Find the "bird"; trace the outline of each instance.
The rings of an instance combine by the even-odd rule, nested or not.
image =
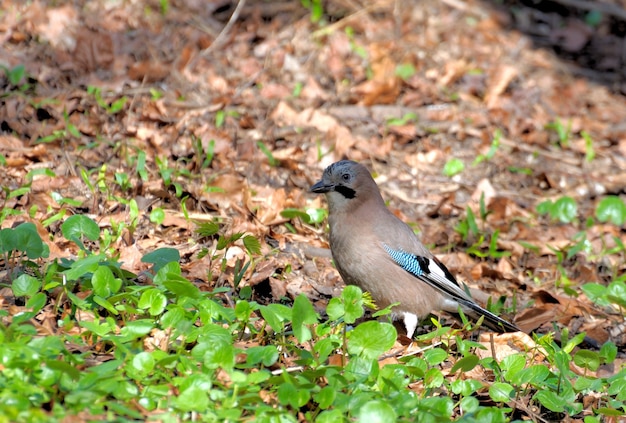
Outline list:
[[[403,320],[408,337],[412,338],[419,321],[433,312],[441,310],[457,315],[460,309],[466,316],[476,320],[484,316],[483,324],[496,332],[516,332],[521,330],[515,325],[501,318],[477,304],[465,291],[449,270],[424,246],[411,227],[393,214],[386,205],[378,186],[365,166],[351,160],[341,160],[328,166],[324,171],[321,179],[309,188],[312,193],[325,195],[328,206],[329,242],[334,263],[345,283],[358,286],[365,291],[369,292],[379,308],[384,308],[396,303],[391,312],[392,320]]]

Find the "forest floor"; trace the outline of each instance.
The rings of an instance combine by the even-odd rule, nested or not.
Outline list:
[[[108,246],[125,269],[139,275],[150,266],[140,258],[159,247],[172,247],[180,251],[182,274],[205,292],[217,286],[232,286],[249,253],[239,240],[228,250],[224,264],[205,252],[216,247],[217,237],[197,234],[198,222],[219,222],[221,234],[250,234],[260,242],[260,252],[240,282],[252,288],[252,298],[262,304],[291,301],[304,292],[320,312],[344,286],[331,261],[323,219],[324,199],[307,192],[327,165],[346,157],[370,167],[392,212],[412,225],[441,261],[475,292],[478,302],[505,297],[506,315],[526,331],[543,333],[567,327],[571,333],[585,332],[590,343],[626,345],[623,310],[589,296],[583,285],[625,283],[626,113],[623,19],[610,3],[600,3],[602,12],[572,9],[555,2],[542,10],[507,1],[497,5],[476,0],[376,1],[336,0],[306,9],[299,1],[54,1],[23,2],[0,0],[0,62],[6,69],[0,77],[0,143],[3,229],[32,221],[49,247],[51,260],[73,257],[81,252],[76,244],[64,238],[60,222],[71,214],[84,214],[119,237]],[[15,307],[7,290],[2,307]],[[51,320],[48,330],[62,330]]]

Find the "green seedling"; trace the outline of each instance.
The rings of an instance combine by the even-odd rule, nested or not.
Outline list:
[[[554,131],[556,134],[558,139],[558,143],[561,148],[565,148],[569,146],[570,142],[571,134],[571,128],[572,124],[570,120],[565,126],[558,117],[555,121],[546,125],[545,129]]]
[[[267,146],[266,144],[261,141],[257,141],[257,146],[261,151],[267,158],[270,165],[270,166],[275,167],[279,166],[280,162],[273,155],[271,151]]]
[[[200,138],[192,135],[192,144],[194,151],[194,158],[197,169],[206,169],[210,167],[214,157],[215,151],[215,140],[212,139],[207,143],[205,148]]]
[[[555,201],[549,200],[540,203],[537,207],[537,212],[540,214],[548,214],[552,220],[561,222],[562,223],[571,223],[576,219],[578,211],[577,209],[577,205],[574,199],[568,196],[563,196]]]
[[[101,88],[93,86],[88,86],[87,93],[93,96],[99,106],[105,110],[107,114],[113,115],[118,113],[122,111],[128,101],[128,97],[124,96],[115,100],[110,103],[104,100]]]
[[[324,15],[323,1],[319,0],[301,0],[301,5],[305,8],[309,10],[310,14],[310,21],[313,23],[320,23]]]
[[[604,223],[609,222],[621,228],[626,222],[626,204],[619,196],[605,196],[598,204],[595,213],[598,220]]]
[[[465,166],[461,160],[457,158],[453,158],[448,160],[444,166],[443,171],[443,175],[450,177],[454,176],[460,173],[464,170]]]
[[[400,118],[389,118],[386,122],[387,126],[403,126],[417,121],[418,119],[417,115],[415,113],[411,112],[412,113],[406,113],[405,115]]]
[[[413,64],[409,63],[401,63],[403,64],[398,64],[395,69],[395,75],[402,79],[406,81],[407,80],[414,76],[416,72],[415,66]]]
[[[472,165],[475,166],[485,161],[491,160],[495,155],[500,145],[500,141],[502,136],[502,132],[497,128],[494,133],[493,139],[490,148],[486,154],[480,154],[474,161]]]

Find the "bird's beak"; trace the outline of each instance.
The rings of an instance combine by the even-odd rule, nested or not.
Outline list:
[[[322,193],[326,193],[334,190],[334,186],[333,185],[325,184],[323,180],[321,180],[317,182],[310,188],[310,192],[321,194]]]

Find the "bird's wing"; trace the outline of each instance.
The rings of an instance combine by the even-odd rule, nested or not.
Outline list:
[[[502,331],[503,327],[506,331],[519,331],[519,328],[476,304],[463,290],[455,278],[443,264],[435,258],[430,258],[414,254],[407,252],[402,249],[393,249],[386,244],[382,244],[385,250],[394,262],[406,271],[448,297],[458,303],[465,312],[469,311],[479,315],[485,316],[485,321],[491,329]]]

